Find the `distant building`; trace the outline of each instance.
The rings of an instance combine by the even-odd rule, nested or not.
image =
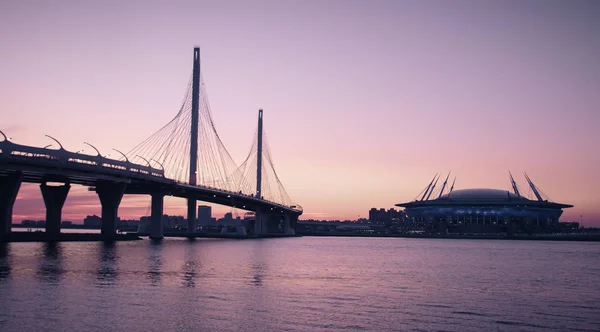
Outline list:
[[[171,216],[166,214],[161,217],[163,229],[167,230],[187,228],[187,220],[182,216]],[[142,216],[139,222],[140,232],[146,232],[148,227],[150,227],[151,223],[151,216]]]
[[[374,224],[393,224],[403,220],[404,218],[404,212],[396,210],[392,208],[386,211],[384,208],[377,209],[372,207],[369,211],[369,217],[368,222]]]
[[[28,226],[35,226],[37,225],[37,221],[33,220],[22,220],[21,225]]]
[[[201,205],[197,207],[198,213],[198,217],[197,217],[199,226],[200,225],[208,225],[212,223],[212,208],[209,206]]]
[[[377,218],[378,214],[378,210],[375,208],[371,208],[369,211],[369,216],[368,218],[369,222],[374,222]]]
[[[101,217],[94,215],[90,216],[89,214],[88,216],[86,216],[83,222],[84,226],[94,228],[100,228],[101,226],[102,221]]]

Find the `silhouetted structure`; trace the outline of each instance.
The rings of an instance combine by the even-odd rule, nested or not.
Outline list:
[[[101,204],[101,232],[105,240],[115,240],[118,223],[118,209],[124,194],[151,195],[151,213],[148,233],[151,238],[159,239],[163,237],[164,196],[173,196],[187,199],[187,230],[190,237],[196,232],[196,213],[197,201],[209,202],[255,212],[256,218],[253,231],[254,236],[267,236],[271,229],[268,225],[275,221],[282,221],[286,234],[294,235],[293,228],[303,209],[289,198],[276,173],[266,140],[263,136],[263,111],[259,110],[259,118],[257,136],[244,163],[240,166],[234,162],[216,131],[201,74],[199,48],[194,48],[193,75],[182,105],[174,118],[167,124],[125,154],[115,149],[124,160],[113,159],[103,155],[91,144],[85,143],[95,150],[96,155],[67,151],[59,141],[49,136],[60,148],[54,149],[16,144],[0,130],[0,218],[0,242],[11,239],[12,209],[22,182],[39,183],[46,207],[46,237],[50,240],[58,240],[60,233],[62,208],[72,184],[84,185],[96,192]]]
[[[405,207],[409,223],[413,224],[413,229],[419,228],[433,232],[445,233],[449,232],[464,233],[531,233],[555,230],[558,226],[559,220],[564,208],[574,207],[571,205],[551,202],[533,183],[529,177],[525,174],[529,186],[536,198],[535,200],[524,197],[510,173],[510,178],[514,193],[505,190],[491,189],[475,189],[453,190],[454,182],[448,193],[444,193],[448,177],[434,199],[429,199],[434,191],[437,181],[435,176],[424,191],[412,202],[396,204],[396,206]]]
[[[212,220],[212,208],[209,206],[201,205],[197,207],[198,213],[198,223],[202,225],[205,225]]]

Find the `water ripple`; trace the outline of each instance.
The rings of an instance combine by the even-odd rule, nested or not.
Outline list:
[[[0,246],[0,331],[80,330],[85,331],[344,331],[478,331],[493,330],[597,331],[600,269],[596,267],[600,246],[594,243],[579,243],[520,241],[475,241],[420,239],[306,238],[257,241],[192,241],[166,240],[161,243],[141,241],[108,245],[91,243],[63,243],[56,245],[29,243],[14,243]]]

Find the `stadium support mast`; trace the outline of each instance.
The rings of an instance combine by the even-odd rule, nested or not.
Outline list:
[[[537,188],[533,183],[526,173],[525,172],[525,176],[531,188],[535,195],[539,202],[540,201],[544,201]]]
[[[521,196],[515,181],[509,169],[509,175],[513,189],[515,194],[520,197]]]
[[[453,190],[454,186],[456,178],[456,176],[453,181],[452,185],[449,191],[449,195]]]
[[[441,197],[447,184],[448,179],[451,172],[449,172],[444,182],[441,190],[438,196],[438,200]]]
[[[438,174],[436,172],[436,176],[435,174],[434,177],[428,185],[421,199],[419,200],[422,201],[423,201],[427,195],[431,186],[433,183],[435,179]]]
[[[429,199],[434,190],[437,183],[439,179],[439,175],[431,188],[430,192],[429,193],[426,198],[426,200],[430,200]]]

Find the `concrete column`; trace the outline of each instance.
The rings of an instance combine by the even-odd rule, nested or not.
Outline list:
[[[255,227],[254,231],[255,235],[262,235],[266,234],[267,230],[267,222],[269,215],[267,212],[259,210],[258,209],[255,213]]]
[[[298,218],[299,220],[299,215],[295,214],[294,214],[290,216],[290,226],[294,232],[295,234],[295,230],[297,226]]]
[[[12,174],[14,175],[2,176],[0,178],[0,242],[1,242],[7,239],[11,232],[12,216],[13,207],[22,181],[22,174]]]
[[[60,233],[60,229],[62,209],[70,188],[70,184],[67,183],[61,186],[49,186],[45,183],[41,183],[40,187],[46,208],[46,223],[45,228],[48,239],[52,240],[56,240]]]
[[[289,235],[295,235],[295,232],[291,225],[291,219],[290,214],[287,214],[287,212],[284,216],[284,234]]]
[[[118,216],[118,208],[122,199],[126,187],[126,183],[119,183],[101,182],[96,187],[96,193],[98,194],[102,207],[102,226],[101,233],[105,240],[114,240],[116,236],[115,232],[116,230],[116,224]]]
[[[260,235],[261,233],[261,222],[262,214],[260,210],[256,210],[258,211],[255,211],[255,217],[254,230],[254,234],[256,235]]]
[[[160,193],[161,194],[156,194],[152,194],[151,207],[151,218],[150,233],[149,237],[152,239],[163,239],[163,218],[164,194]]]
[[[187,220],[188,228],[187,230],[188,234],[192,234],[196,232],[196,221],[197,201],[194,199],[188,198],[187,215]]]

